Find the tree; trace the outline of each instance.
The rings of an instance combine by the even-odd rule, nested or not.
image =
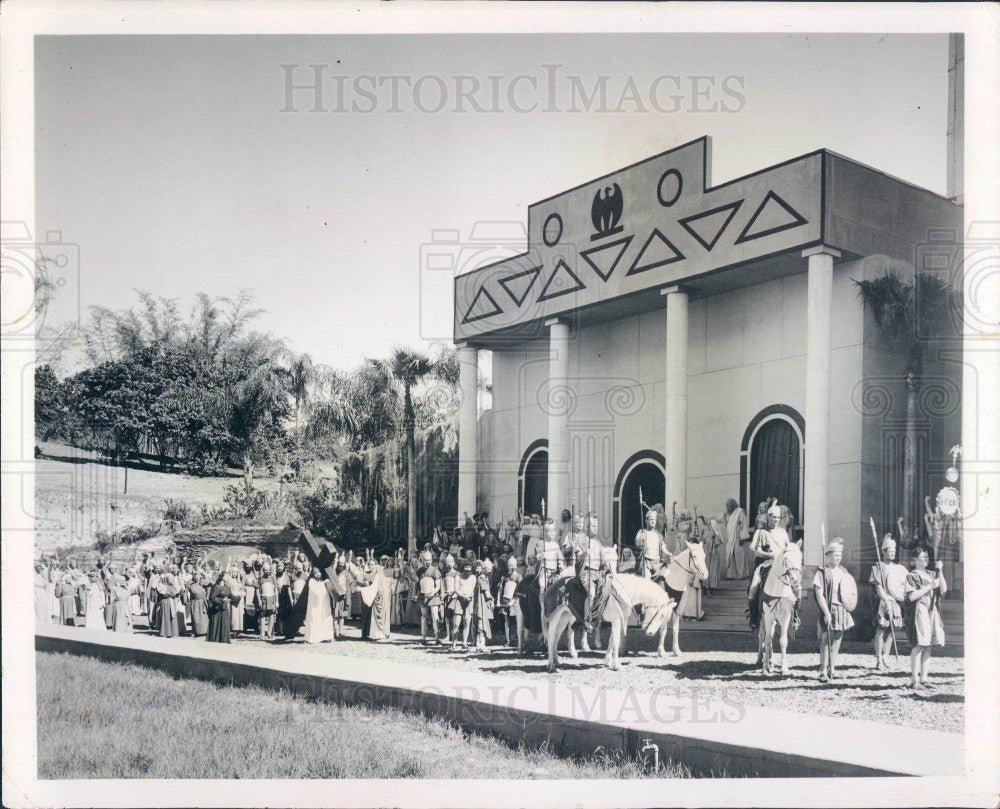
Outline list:
[[[405,432],[407,473],[407,515],[408,549],[412,558],[416,552],[417,514],[416,503],[415,432],[415,416],[413,400],[413,388],[434,371],[434,364],[425,354],[404,349],[396,349],[388,360],[392,375],[403,388],[403,428]]]
[[[871,311],[876,324],[884,336],[902,348],[907,354],[906,380],[907,394],[904,454],[903,520],[908,533],[914,530],[916,494],[916,429],[917,399],[922,377],[928,340],[947,335],[952,313],[961,311],[961,294],[942,278],[931,274],[916,274],[912,280],[903,278],[897,271],[887,271],[881,278],[856,281],[860,298]]]
[[[278,358],[284,350],[280,343],[263,335],[253,335],[227,352],[222,365],[226,370],[227,377],[226,394],[229,429],[238,448],[246,484],[252,484],[255,460],[270,457],[284,434],[283,420],[289,415],[289,401],[287,389],[287,370],[280,365]]]
[[[35,423],[36,435],[40,440],[45,441],[59,434],[63,424],[64,391],[56,377],[51,365],[45,364],[35,368]]]

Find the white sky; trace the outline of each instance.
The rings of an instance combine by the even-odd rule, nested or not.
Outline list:
[[[325,364],[347,369],[396,345],[420,346],[451,338],[451,301],[442,294],[421,304],[421,248],[437,229],[458,230],[466,238],[477,220],[525,222],[527,204],[707,133],[714,138],[713,181],[718,183],[823,146],[939,193],[946,193],[947,35],[537,35],[277,37],[41,37],[36,50],[36,125],[37,231],[57,230],[81,248],[81,304],[119,307],[136,303],[135,288],[192,302],[194,291],[225,295],[249,286],[268,311],[259,324]],[[356,76],[441,76],[448,89],[448,106],[436,114],[417,110],[404,83],[394,114],[389,84],[376,91],[375,112],[313,112],[310,91],[293,96],[299,113],[286,112],[284,64],[296,65],[295,82],[312,80],[311,64],[327,64],[324,107],[336,107],[334,74],[348,75],[345,105],[370,103],[350,89]],[[631,75],[647,111],[626,100],[622,111],[558,112],[546,110],[550,85],[561,110],[571,106],[570,75],[589,90],[600,75],[609,75],[607,108],[614,108]],[[455,75],[477,76],[479,105],[490,109],[492,80],[501,90],[501,112],[456,111]],[[51,322],[73,317],[72,295],[64,294],[54,303]],[[652,82],[663,75],[680,77],[680,92],[671,79],[659,82],[659,113],[647,101]],[[427,78],[420,96],[425,109],[437,104],[439,83]],[[539,107],[529,114],[511,110],[506,93],[521,74],[536,78],[515,83],[515,104]],[[712,77],[696,81],[709,95],[693,99],[691,76]],[[720,89],[725,76],[742,95],[746,103]],[[693,110],[714,104],[740,108],[735,112]],[[544,65],[560,65],[553,85]]]

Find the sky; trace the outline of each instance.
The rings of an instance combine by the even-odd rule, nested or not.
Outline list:
[[[39,37],[36,41],[36,231],[61,231],[63,241],[79,245],[79,299],[84,320],[89,305],[123,308],[137,303],[136,289],[177,299],[185,310],[200,290],[221,297],[249,287],[266,311],[257,324],[321,363],[345,370],[400,345],[432,351],[452,334],[449,273],[425,267],[435,231],[457,231],[457,241],[443,249],[457,256],[457,271],[473,269],[465,244],[473,233],[498,233],[490,258],[521,251],[528,204],[703,135],[713,137],[712,182],[716,184],[820,148],[827,148],[938,193],[946,192],[947,35],[544,35]],[[75,290],[64,288],[51,306],[50,323],[76,318]],[[286,85],[312,85],[320,75],[322,99],[312,89],[287,91]]]

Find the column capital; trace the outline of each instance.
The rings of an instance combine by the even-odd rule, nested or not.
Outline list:
[[[663,297],[673,293],[682,293],[689,294],[690,290],[688,287],[681,285],[672,285],[660,289],[660,293]]]
[[[829,255],[835,258],[841,258],[842,252],[825,244],[821,244],[802,250],[802,257],[807,258],[813,255],[821,255],[819,254]]]
[[[471,343],[466,340],[457,340],[453,342],[457,350],[458,349],[472,349],[479,350],[479,346]]]
[[[565,318],[561,317],[552,317],[543,321],[543,325],[546,327],[550,327],[554,325],[569,325],[569,320]]]

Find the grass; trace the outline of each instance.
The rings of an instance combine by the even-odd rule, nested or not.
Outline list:
[[[549,749],[512,749],[496,739],[469,734],[444,721],[390,709],[325,704],[257,688],[241,688],[176,678],[152,669],[54,653],[37,654],[38,721],[38,776],[44,779],[81,778],[476,778],[536,779],[631,778],[655,776],[638,761],[618,755],[597,756],[585,761],[560,758]],[[657,773],[661,777],[691,777],[687,769],[668,763]]]

